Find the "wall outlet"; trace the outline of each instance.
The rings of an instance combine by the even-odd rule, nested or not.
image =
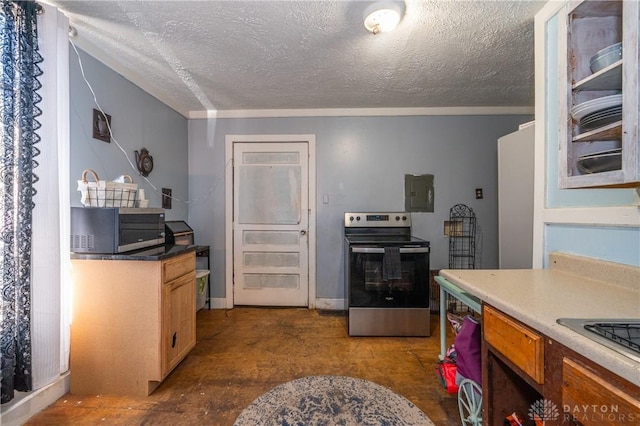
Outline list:
[[[475,191],[475,198],[478,199],[482,199],[483,197],[483,189],[481,188],[476,188]]]

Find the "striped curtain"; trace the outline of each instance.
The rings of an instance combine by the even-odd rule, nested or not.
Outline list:
[[[0,44],[2,65],[0,111],[0,236],[1,312],[0,348],[1,352],[1,402],[5,403],[13,399],[15,391],[30,391],[32,387],[31,310],[31,262],[32,214],[37,177],[32,170],[38,165],[34,158],[40,153],[36,146],[40,139],[36,132],[40,125],[36,119],[41,112],[37,105],[41,99],[37,92],[41,85],[37,79],[42,73],[38,65],[43,60],[38,51],[36,15],[42,8],[34,1],[12,1],[2,0],[0,19]]]

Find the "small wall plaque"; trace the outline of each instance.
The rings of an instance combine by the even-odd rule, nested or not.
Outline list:
[[[110,128],[111,130],[111,116],[107,114],[104,114],[100,111],[93,109],[93,122],[92,126],[93,130],[93,138],[109,143],[110,143],[111,137]]]

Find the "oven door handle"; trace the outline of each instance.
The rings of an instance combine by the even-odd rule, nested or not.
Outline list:
[[[354,253],[382,254],[384,254],[385,248],[359,247],[352,247],[351,250]],[[430,253],[430,247],[400,247],[400,254],[411,253]]]

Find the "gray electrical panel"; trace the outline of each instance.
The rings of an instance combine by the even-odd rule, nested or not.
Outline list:
[[[412,212],[434,212],[434,175],[405,175],[405,211]]]

